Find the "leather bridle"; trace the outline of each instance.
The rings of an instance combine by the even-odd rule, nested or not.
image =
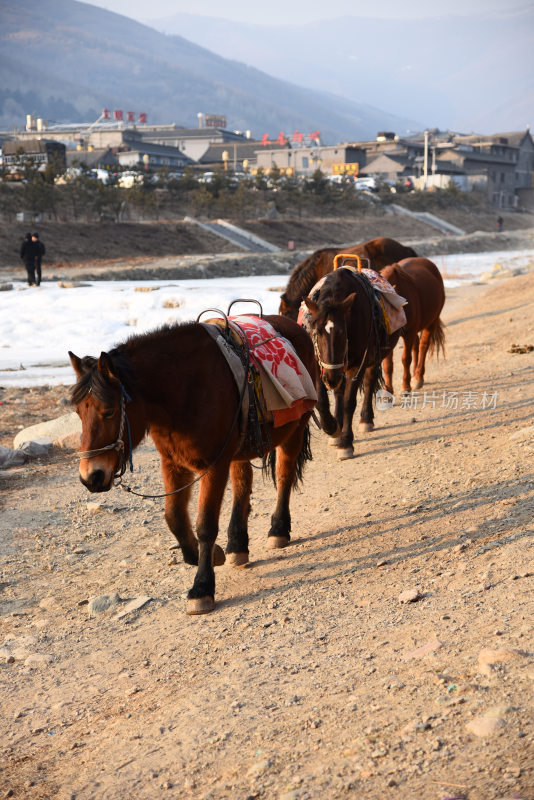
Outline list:
[[[100,448],[87,451],[83,451],[76,454],[80,459],[93,458],[104,453],[115,450],[118,455],[118,469],[114,476],[114,480],[121,478],[126,470],[127,460],[123,438],[124,428],[127,428],[129,444],[129,452],[128,456],[130,471],[133,471],[132,450],[130,427],[125,407],[126,402],[130,402],[130,399],[121,383],[121,395],[120,406],[121,412],[117,439],[113,442]]]

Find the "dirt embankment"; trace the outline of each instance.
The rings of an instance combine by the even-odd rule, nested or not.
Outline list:
[[[97,267],[113,268],[125,261],[151,261],[167,258],[235,253],[239,248],[219,237],[189,222],[181,220],[164,222],[126,223],[117,224],[104,222],[98,224],[78,223],[67,224],[47,222],[29,228],[27,223],[5,224],[0,227],[0,275],[25,272],[19,256],[20,244],[25,233],[36,228],[47,248],[44,264],[45,275],[89,263]],[[401,214],[389,213],[382,207],[357,216],[300,218],[254,219],[234,220],[236,224],[263,238],[287,252],[288,242],[292,240],[296,251],[312,250],[324,246],[361,242],[380,236],[388,236],[406,243],[436,238],[438,231],[427,223]],[[467,213],[452,208],[438,211],[440,216],[471,234],[477,231],[495,234],[495,214]],[[532,214],[504,213],[504,234],[517,234],[534,226]]]
[[[534,274],[493,285],[449,290],[445,307],[447,359],[429,362],[425,389],[377,415],[375,432],[357,439],[355,460],[339,463],[319,430],[312,433],[313,460],[292,500],[293,544],[282,552],[267,551],[265,539],[275,500],[274,488],[256,475],[250,526],[252,564],[249,569],[217,568],[216,612],[206,617],[186,618],[184,594],[193,582],[194,568],[183,565],[164,522],[162,501],[142,500],[119,492],[91,497],[78,482],[76,460],[62,455],[0,474],[0,685],[0,785],[3,796],[33,800],[160,800],[343,800],[364,797],[369,800],[531,800],[534,775],[533,517],[534,513],[533,446],[534,352],[511,355],[510,344],[534,344]],[[58,416],[66,387],[3,392],[1,443],[38,418]],[[137,451],[131,485],[149,492],[160,491],[159,458],[148,442]],[[112,598],[109,609],[89,614],[88,600],[105,595]],[[226,497],[221,520],[221,544],[231,509]],[[395,386],[399,385],[400,355],[397,351]]]
[[[51,264],[45,257],[43,265],[43,280],[116,280],[181,279],[279,274],[286,276],[313,249],[330,245],[339,246],[364,241],[378,235],[391,236],[414,248],[418,254],[429,257],[439,254],[534,249],[534,227],[500,233],[480,231],[464,235],[445,235],[425,224],[402,216],[396,218],[397,226],[386,225],[391,215],[372,225],[357,225],[354,220],[331,222],[318,220],[301,223],[300,237],[296,242],[296,249],[290,250],[281,243],[289,233],[287,221],[282,224],[283,234],[278,231],[279,243],[273,234],[270,222],[265,230],[261,222],[248,226],[249,231],[281,246],[281,250],[272,253],[237,252],[237,247],[189,223],[169,223],[167,227],[161,225],[111,226],[109,237],[118,236],[125,244],[123,255],[115,258],[98,257],[99,247],[90,258],[89,249],[77,255],[82,259]],[[0,281],[22,280],[25,276],[23,265],[14,263],[12,257],[6,266],[0,267]],[[150,236],[145,243],[147,255],[126,256],[145,227]],[[197,246],[186,254],[180,234],[182,225],[192,228]],[[101,245],[106,241],[105,226],[95,227],[93,234]],[[173,255],[161,254],[174,247]],[[48,253],[54,247],[47,241]],[[53,235],[62,235],[61,230]],[[134,229],[130,239],[130,228]],[[46,231],[41,236],[45,240]]]

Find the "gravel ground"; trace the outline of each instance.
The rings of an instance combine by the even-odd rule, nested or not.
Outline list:
[[[450,290],[446,301],[447,359],[428,363],[427,383],[421,393],[377,416],[377,430],[357,440],[356,459],[340,463],[318,430],[311,435],[314,457],[292,502],[293,544],[284,551],[267,551],[265,542],[275,489],[256,475],[250,524],[252,565],[247,569],[218,568],[216,610],[207,617],[186,617],[184,594],[193,582],[194,569],[181,563],[163,519],[161,501],[144,501],[119,492],[91,497],[78,482],[76,458],[61,454],[0,473],[0,690],[2,695],[0,794],[26,800],[109,800],[171,798],[178,800],[319,800],[355,797],[430,800],[531,799],[534,783],[532,602],[534,509],[532,413],[534,353],[510,355],[510,344],[534,344],[534,274],[493,285]],[[66,387],[0,390],[0,443],[9,446],[18,429],[65,412]],[[149,491],[160,491],[159,458],[148,440],[137,452],[133,485]],[[110,596],[110,608],[91,614],[95,597]],[[220,526],[224,532],[230,510],[226,501]]]

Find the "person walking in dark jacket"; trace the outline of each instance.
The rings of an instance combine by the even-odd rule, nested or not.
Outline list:
[[[27,273],[27,277],[28,285],[31,286],[35,284],[35,257],[37,252],[37,248],[34,242],[33,242],[31,233],[27,233],[22,243],[20,250],[20,257],[24,262]]]
[[[34,244],[36,252],[35,253],[35,263],[36,285],[39,286],[41,281],[41,268],[42,258],[45,254],[46,251],[44,243],[39,239],[39,234],[36,232],[32,234],[32,243]]]

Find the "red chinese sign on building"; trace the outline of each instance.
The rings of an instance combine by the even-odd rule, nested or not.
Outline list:
[[[305,140],[313,142],[318,145],[320,144],[320,131],[315,131],[306,135],[296,129],[290,138],[283,132],[281,130],[276,140],[276,143],[281,146],[287,145],[291,137],[291,139],[294,144],[301,145],[303,144]],[[266,133],[262,135],[261,140],[262,145],[265,146],[270,143],[269,134]]]
[[[123,121],[126,117],[126,122],[135,123],[137,111],[127,111],[125,115],[123,110],[118,109],[113,111],[113,119],[116,121]],[[110,109],[104,108],[101,114],[101,118],[105,120],[112,120],[112,113]],[[138,115],[138,119],[139,123],[146,124],[147,122],[147,114],[141,111]]]

